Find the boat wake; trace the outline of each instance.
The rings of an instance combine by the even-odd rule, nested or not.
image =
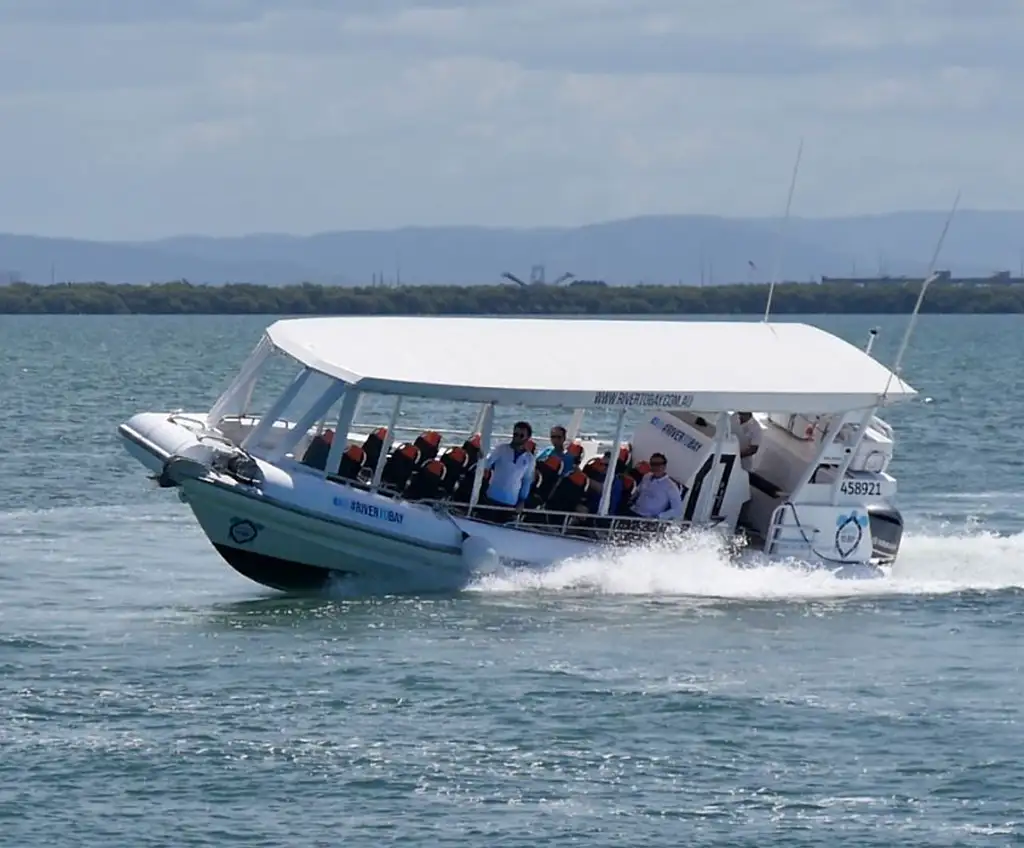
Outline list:
[[[737,565],[721,539],[711,534],[697,535],[657,548],[635,550],[613,558],[586,558],[566,562],[542,571],[506,570],[477,577],[468,590],[481,593],[578,592],[616,595],[698,597],[751,600],[790,600],[913,595],[923,596],[1024,588],[1024,533],[1008,536],[969,530],[956,533],[923,533],[904,536],[899,559],[890,574],[872,579],[845,579],[800,562],[770,563],[748,558],[746,566]]]

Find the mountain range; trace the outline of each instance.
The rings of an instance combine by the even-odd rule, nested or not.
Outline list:
[[[780,279],[803,281],[829,276],[920,275],[926,270],[948,212],[910,211],[835,218],[790,218],[781,240],[779,218],[727,218],[695,215],[649,216],[565,228],[409,227],[399,229],[328,232],[312,235],[254,234],[235,237],[179,236],[144,242],[105,242],[0,233],[0,281],[17,279],[35,283],[96,281],[144,283],[184,279],[199,283],[247,282],[265,284],[306,282],[362,286],[374,282],[482,284],[499,282],[506,270],[526,281],[540,272],[548,282],[567,272],[579,279],[604,280],[610,284],[763,282],[770,279],[781,244],[782,252]],[[986,276],[1001,270],[1020,271],[1024,261],[1024,211],[964,211],[956,213],[937,264],[957,276]]]

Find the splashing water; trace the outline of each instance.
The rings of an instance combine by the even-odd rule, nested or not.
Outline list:
[[[634,550],[612,557],[590,557],[571,560],[543,570],[509,570],[476,578],[469,590],[488,593],[586,591],[605,594],[680,596],[745,599],[804,599],[906,595],[928,595],[1024,588],[1024,534],[1004,536],[978,531],[947,535],[908,535],[904,539],[899,559],[888,576],[865,580],[840,579],[828,571],[799,562],[756,563],[751,567],[736,566],[723,539],[713,534],[695,534],[659,547]]]

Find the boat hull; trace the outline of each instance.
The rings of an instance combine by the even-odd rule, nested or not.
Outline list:
[[[154,473],[160,485],[176,487],[218,554],[238,573],[263,586],[286,592],[319,592],[339,579],[363,582],[367,591],[424,591],[462,588],[481,572],[503,566],[542,569],[566,560],[604,553],[608,547],[596,541],[528,531],[449,515],[422,504],[405,502],[329,481],[301,465],[286,468],[252,459],[257,480],[231,473],[230,463],[212,461],[238,450],[197,430],[202,419],[196,416],[143,413],[122,424],[119,433],[129,453]],[[872,564],[872,531],[865,526],[864,539],[849,552],[855,561],[837,563],[833,556],[820,560],[804,529],[798,527],[780,555],[824,568],[841,577],[866,578],[883,576],[883,571]],[[831,513],[813,516],[823,508],[803,506],[799,515],[815,524],[836,520]],[[882,515],[895,529],[899,515]],[[898,548],[899,536],[891,532],[890,548]]]
[[[235,570],[258,583],[286,591],[319,591],[326,583],[339,578],[355,578],[376,583],[422,589],[454,587],[466,583],[469,568],[461,546],[463,535],[452,526],[446,529],[447,543],[424,538],[404,537],[313,512],[293,504],[277,503],[260,494],[246,491],[244,486],[203,479],[182,481],[182,496],[215,549]],[[431,512],[422,518],[436,520]]]
[[[282,559],[255,551],[220,543],[213,543],[215,550],[239,574],[260,585],[287,593],[322,593],[336,577],[345,573],[290,560]]]

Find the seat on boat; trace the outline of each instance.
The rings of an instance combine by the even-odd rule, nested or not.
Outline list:
[[[388,430],[385,426],[375,430],[367,436],[362,446],[366,456],[366,465],[371,468],[375,469],[382,450],[387,437]]]
[[[310,467],[324,471],[333,440],[333,430],[328,429],[313,437],[305,451],[300,461]]]
[[[404,443],[395,449],[387,459],[383,468],[381,478],[382,483],[400,491],[404,489],[420,462],[420,451],[413,443]]]
[[[474,465],[480,457],[481,451],[481,434],[476,433],[464,441],[461,448],[466,452],[468,459],[468,465]]]
[[[413,443],[420,451],[420,462],[424,463],[429,460],[436,458],[442,438],[439,432],[431,430],[426,430],[416,437]]]
[[[473,466],[468,467],[454,489],[452,499],[455,503],[468,504],[471,498],[476,471],[476,464],[471,465]],[[491,469],[485,469],[483,473],[480,494],[482,498],[486,493],[491,475]]]
[[[648,472],[649,474],[651,470],[650,463],[646,460],[641,460],[630,469],[629,474],[634,480],[638,484]]]
[[[444,463],[438,459],[429,459],[414,472],[405,490],[405,496],[411,500],[434,500],[442,498],[447,492],[445,488],[447,469]]]
[[[607,456],[599,456],[591,459],[583,466],[582,471],[589,479],[599,482],[603,482],[608,469],[609,462]]]
[[[445,451],[439,458],[446,468],[445,487],[448,494],[452,494],[460,483],[469,466],[469,457],[466,451],[461,447],[452,447]]]
[[[630,505],[639,483],[632,473],[628,472],[617,476],[621,483],[621,495],[616,509],[614,515],[624,515],[628,514]]]
[[[562,468],[562,458],[552,455],[547,457],[536,465],[534,476],[534,482],[527,503],[528,507],[534,508],[545,503],[559,480]]]
[[[632,446],[630,442],[620,446],[618,458],[616,465],[616,474],[625,473],[630,467],[632,455]]]
[[[590,479],[583,471],[577,470],[564,477],[559,478],[544,505],[545,509],[554,512],[575,512],[583,504],[590,489],[591,483]],[[563,519],[559,516],[551,516],[551,523],[561,523]]]
[[[356,480],[362,471],[366,466],[366,454],[363,448],[357,445],[350,445],[345,451],[340,459],[337,474],[339,477],[350,480]]]

